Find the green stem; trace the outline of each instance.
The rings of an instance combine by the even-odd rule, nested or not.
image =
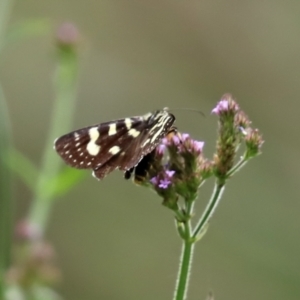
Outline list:
[[[190,218],[184,225],[184,238],[185,236],[182,252],[179,270],[176,284],[174,297],[173,300],[182,300],[186,299],[189,278],[192,259],[193,252],[197,238],[204,228],[211,217],[214,211],[217,206],[222,194],[224,187],[224,182],[217,181],[215,185],[214,191],[210,200],[198,223],[195,228],[194,232],[191,234],[191,223]],[[194,201],[186,201],[186,209],[189,216],[193,214]],[[183,236],[181,233],[181,237]]]
[[[188,283],[189,279],[191,264],[193,254],[194,246],[195,246],[194,242],[189,240],[185,240],[183,246],[181,257],[180,265],[178,274],[178,278],[176,283],[175,294],[173,298],[173,300],[182,300],[186,299]]]
[[[42,162],[42,166],[35,190],[35,194],[29,214],[28,218],[29,222],[37,225],[42,234],[44,232],[53,203],[53,195],[46,190],[45,187],[48,181],[53,179],[58,173],[61,165],[61,162],[53,149],[53,142],[58,136],[67,131],[70,127],[75,108],[75,95],[77,75],[77,56],[75,52],[60,52],[59,61],[55,79],[56,98],[54,104],[50,128],[46,143]]]
[[[191,265],[193,252],[195,240],[192,239],[191,232],[191,227],[192,229],[190,218],[193,213],[194,204],[194,200],[185,200],[185,207],[186,215],[189,219],[184,223],[183,233],[180,231],[181,227],[177,227],[178,231],[184,242],[181,257],[177,280],[175,289],[174,300],[184,300],[186,297]]]
[[[6,162],[9,158],[10,140],[10,125],[8,113],[3,92],[0,85],[0,179],[1,177],[0,184],[0,241],[0,299],[4,299],[5,287],[4,278],[7,270],[10,264],[11,246],[12,222],[13,217],[12,214],[12,207],[13,203],[11,195],[11,173],[8,166]]]
[[[247,163],[247,159],[244,157],[243,157],[239,160],[241,161],[238,161],[236,165],[232,167],[232,168],[227,174],[227,178],[231,177],[232,176],[238,171]]]
[[[193,233],[193,238],[197,238],[198,235],[201,234],[202,230],[205,228],[213,214],[220,200],[225,187],[224,186],[225,182],[220,182],[217,180],[214,187],[214,190],[209,202],[206,207],[202,215],[197,224]]]
[[[5,287],[4,276],[10,264],[11,244],[12,220],[12,209],[11,186],[11,173],[5,161],[7,160],[10,146],[10,125],[8,112],[2,87],[0,85],[0,159],[0,176],[1,180],[0,185],[0,207],[1,205],[0,214],[0,299],[4,299],[5,295]],[[4,44],[6,28],[13,4],[13,1],[9,0],[0,0],[0,53]]]

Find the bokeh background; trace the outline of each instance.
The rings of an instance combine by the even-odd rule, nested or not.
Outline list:
[[[82,44],[80,48],[80,71],[76,111],[72,129],[121,117],[137,115],[163,107],[189,107],[200,110],[207,114],[204,118],[192,112],[176,111],[177,125],[182,131],[191,133],[194,138],[206,140],[206,156],[212,155],[216,134],[216,118],[210,115],[210,111],[224,92],[231,92],[256,126],[264,135],[263,155],[252,161],[229,182],[221,203],[216,212],[206,235],[196,248],[188,299],[204,299],[211,289],[216,299],[229,300],[235,299],[292,300],[300,299],[299,182],[300,172],[299,154],[300,36],[300,2],[272,0],[263,1],[211,0],[186,1],[168,0],[151,1],[121,0],[98,1],[86,0],[48,0],[42,1],[15,1],[9,25],[29,19],[46,18],[58,26],[63,21],[73,21],[82,33]],[[181,242],[176,233],[171,212],[164,208],[155,194],[124,180],[121,172],[116,171],[100,183],[90,176],[69,193],[55,202],[46,236],[56,248],[63,278],[59,291],[67,300],[106,299],[110,300],[129,299],[171,299],[177,271]],[[15,146],[39,165],[49,125],[53,101],[54,44],[53,33],[25,40],[17,45],[8,47],[3,53],[0,74],[10,113]],[[20,180],[16,179],[14,194],[17,211],[16,218],[20,219],[26,214],[32,195]],[[206,202],[209,185],[198,200],[198,212]]]

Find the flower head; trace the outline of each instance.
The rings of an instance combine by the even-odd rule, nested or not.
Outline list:
[[[164,199],[163,204],[173,209],[177,209],[177,200],[180,195],[183,196],[194,197],[200,184],[203,180],[201,165],[206,161],[203,157],[203,152],[204,142],[192,139],[190,135],[186,133],[180,133],[176,132],[176,134],[169,135],[163,139],[160,145],[158,145],[155,151],[154,163],[151,163],[151,168],[149,168],[148,181],[155,191]],[[207,171],[207,167],[202,170],[206,174],[206,178],[209,177],[208,174],[212,174],[212,172]]]
[[[160,156],[163,156],[164,155],[166,150],[167,150],[167,148],[165,144],[161,143],[162,144],[159,144],[155,150],[156,150],[156,154]]]
[[[165,173],[168,178],[172,178],[175,173],[175,171],[173,170],[166,170]]]
[[[80,39],[80,34],[77,28],[74,24],[70,22],[65,22],[67,23],[64,23],[58,28],[56,36],[56,40],[59,45],[63,47],[64,46],[72,46],[77,45],[81,38]]]
[[[247,147],[246,153],[246,157],[248,158],[253,157],[260,153],[260,152],[262,145],[264,142],[261,135],[258,130],[259,129],[253,129],[249,131],[245,138],[246,147]]]
[[[171,182],[169,179],[163,178],[165,179],[161,179],[159,182],[158,187],[162,189],[166,189],[170,186]]]
[[[223,100],[219,101],[217,105],[212,111],[213,115],[214,114],[220,115],[223,111],[227,111],[228,109],[228,101],[226,100]]]
[[[214,109],[213,108],[212,113],[217,114],[219,118],[218,137],[216,151],[214,157],[215,173],[217,177],[225,179],[231,168],[233,167],[238,149],[242,142],[245,141],[247,150],[245,156],[246,158],[254,156],[259,153],[260,148],[262,144],[262,139],[258,132],[250,127],[251,122],[247,116],[239,107],[235,100],[229,94],[225,94]]]
[[[182,229],[193,216],[193,201],[198,197],[198,190],[205,180],[212,176],[216,176],[215,195],[211,198],[217,203],[220,195],[224,187],[226,180],[234,174],[245,164],[246,160],[259,154],[263,141],[261,136],[258,130],[251,128],[251,122],[230,94],[225,94],[212,111],[218,118],[218,134],[215,153],[212,160],[205,159],[203,151],[204,147],[204,141],[195,140],[187,133],[183,133],[177,132],[175,128],[165,136],[155,150],[145,155],[139,163],[134,169],[135,179],[139,173],[141,181],[144,186],[150,186],[163,200],[162,204],[175,212],[178,231],[182,238],[186,239],[186,231]],[[205,210],[203,215],[207,220],[202,224],[202,218],[198,228],[195,232],[201,236],[203,227],[208,221],[211,215],[207,215]],[[237,155],[239,148],[242,143],[247,147],[242,157]],[[179,202],[180,197],[184,200]],[[213,212],[213,206],[210,211]]]
[[[237,103],[235,102],[230,94],[224,94],[221,99],[217,104],[215,108],[212,110],[212,114],[220,115],[225,114],[232,114],[236,113],[239,109],[239,107]]]
[[[162,171],[158,174],[158,175],[150,179],[150,181],[153,185],[154,187],[163,189],[167,189],[172,183],[172,177],[174,176],[175,172],[174,170],[170,170],[166,169]]]

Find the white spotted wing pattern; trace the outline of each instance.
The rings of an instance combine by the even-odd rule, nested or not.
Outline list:
[[[137,165],[143,157],[152,151],[159,144],[161,140],[171,129],[176,117],[164,109],[149,113],[144,115],[107,122],[73,131],[56,139],[54,147],[57,152],[67,164],[73,167],[81,169],[92,169],[94,177],[101,179],[115,169],[119,169],[123,171],[128,171]]]

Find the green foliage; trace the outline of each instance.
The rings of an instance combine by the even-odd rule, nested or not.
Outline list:
[[[48,197],[55,198],[64,194],[71,190],[74,186],[78,184],[86,177],[86,173],[80,171],[75,169],[70,168],[66,166],[54,177],[44,182],[43,190]],[[9,152],[9,159],[5,161],[8,168],[16,174],[33,193],[37,185],[36,184],[37,180],[39,176],[39,170],[24,154],[17,150],[12,147]]]

